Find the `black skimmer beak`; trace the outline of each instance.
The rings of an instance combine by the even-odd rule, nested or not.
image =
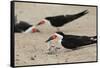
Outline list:
[[[33,28],[32,31],[32,33],[39,32],[41,31],[35,28]]]
[[[53,36],[49,37],[49,39],[44,42],[48,42],[57,38],[57,35],[51,35]]]

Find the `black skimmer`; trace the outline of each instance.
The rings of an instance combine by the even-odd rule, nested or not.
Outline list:
[[[15,23],[14,30],[14,32],[19,33],[23,33],[21,32],[26,33],[30,33],[41,32],[37,29],[36,28],[36,27],[27,23],[28,22],[20,21],[19,23]]]
[[[65,24],[70,22],[83,16],[89,12],[86,10],[85,10],[81,12],[76,14],[68,15],[61,15],[49,17],[46,17],[40,21],[37,25],[37,26],[41,25],[45,23],[49,23],[50,24],[54,27],[57,27],[57,31],[60,31],[59,28],[60,27],[64,25]]]
[[[66,35],[62,32],[57,32],[51,36],[48,40],[45,41],[48,42],[51,40],[52,40],[56,39],[64,48],[71,49],[73,50],[78,48],[79,47],[87,45],[96,43],[97,41],[97,36],[89,36],[91,37],[87,36],[83,36],[71,35]]]

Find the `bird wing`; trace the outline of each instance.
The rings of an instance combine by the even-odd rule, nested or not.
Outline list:
[[[65,15],[66,21],[67,22],[65,23],[70,22],[83,16],[88,13],[88,10],[85,10],[76,14],[69,15]]]
[[[21,21],[19,22],[21,23],[16,24],[16,28],[17,27],[25,31],[27,29],[33,25],[28,24],[27,22]]]
[[[66,23],[66,19],[64,15],[57,15],[59,16],[47,17],[45,18],[50,21],[51,25],[57,27],[62,26]]]
[[[72,35],[68,35],[64,37],[64,41],[65,39],[68,43],[72,43],[78,45],[83,45],[91,43],[90,37],[86,36],[76,36]]]

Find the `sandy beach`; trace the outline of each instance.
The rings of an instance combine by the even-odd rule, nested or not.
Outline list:
[[[49,55],[51,54],[47,54],[48,50],[48,44],[46,43],[45,42],[51,34],[55,33],[57,29],[49,25],[46,24],[38,27],[37,28],[42,32],[38,33],[15,33],[15,64],[16,66],[33,65],[50,64],[64,63],[79,62],[96,61],[96,44],[93,44],[82,47],[79,49],[73,51],[68,49],[63,49],[59,50],[56,54]],[[18,2],[16,3],[15,4],[15,15],[17,15],[18,19],[17,23],[18,22],[21,21],[25,21],[31,23],[29,24],[35,25],[42,19],[45,17],[50,16],[54,16],[64,14],[64,15],[69,14],[74,14],[83,11],[87,9],[89,12],[89,13],[76,20],[72,21],[72,22],[67,24],[60,28],[63,33],[72,35],[89,36],[95,36],[96,34],[96,7],[79,6],[63,5],[56,5],[46,4],[22,3]]]

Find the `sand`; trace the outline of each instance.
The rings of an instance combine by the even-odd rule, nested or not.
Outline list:
[[[54,54],[47,54],[48,50],[48,44],[46,43],[45,42],[51,34],[55,33],[56,30],[57,29],[49,25],[46,24],[39,27],[36,27],[42,32],[38,33],[15,33],[15,64],[16,66],[33,65],[50,64],[64,63],[79,62],[96,61],[96,44],[92,44],[87,46],[82,47],[76,50],[62,49],[58,51]],[[78,19],[71,22],[72,23],[67,24],[60,28],[62,32],[64,32],[66,34],[76,35],[87,36],[95,36],[96,34],[96,7],[77,6],[65,5],[52,5],[44,4],[46,5],[41,4],[25,3],[21,3],[17,2],[15,6],[15,15],[17,15],[18,21],[16,22],[23,21],[29,22],[29,23],[34,25],[42,19],[47,16],[51,16],[63,14],[72,14],[77,13],[79,12],[87,9],[89,12],[89,13],[82,17]]]

